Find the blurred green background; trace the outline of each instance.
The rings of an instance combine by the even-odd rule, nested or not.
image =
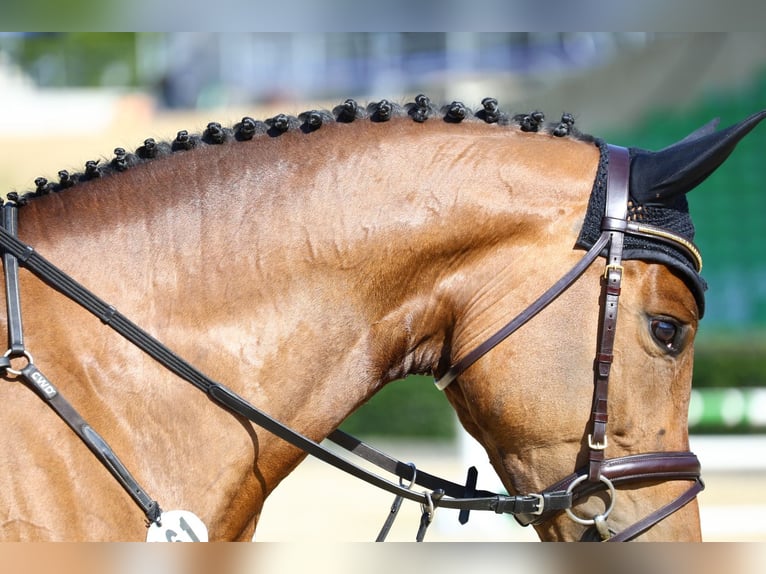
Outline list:
[[[56,130],[56,120],[39,120],[45,103],[34,103],[45,95],[107,94],[113,98],[139,94],[149,101],[152,115],[185,111],[211,115],[233,108],[312,105],[354,97],[361,101],[388,98],[405,101],[421,91],[440,103],[458,99],[476,108],[484,96],[498,97],[503,108],[514,113],[540,109],[553,118],[566,111],[575,114],[579,128],[618,144],[656,149],[667,146],[717,116],[724,127],[766,107],[766,33],[436,33],[15,33],[0,33],[0,135],[2,156],[8,161],[21,140],[39,138]],[[690,203],[705,264],[703,273],[710,286],[707,312],[698,335],[691,420],[694,433],[749,433],[766,431],[766,286],[766,192],[766,128],[760,126],[741,143],[730,159],[691,196]],[[454,416],[445,399],[424,376],[389,385],[343,425],[345,430],[365,436],[375,435],[449,438],[455,434]],[[27,126],[42,124],[42,134],[17,127],[28,114]],[[1,178],[4,186],[19,185]]]

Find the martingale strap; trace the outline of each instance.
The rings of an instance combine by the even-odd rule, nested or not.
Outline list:
[[[23,337],[19,284],[19,266],[17,258],[11,253],[3,252],[3,263],[5,274],[5,286],[8,315],[8,329],[9,349],[11,354],[22,354],[25,349]],[[7,232],[15,237],[18,231],[18,223],[17,210],[4,208],[2,212],[2,225]],[[3,357],[3,362],[10,364],[9,357]]]
[[[5,270],[5,286],[8,317],[9,349],[0,360],[0,370],[4,374],[19,377],[62,419],[85,444],[139,506],[147,519],[147,524],[159,523],[161,509],[158,503],[151,498],[129,471],[106,441],[87,423],[79,413],[64,397],[47,377],[35,366],[31,355],[26,350],[24,345],[18,277],[18,260],[16,255],[6,250],[3,254],[3,263]],[[2,234],[14,238],[17,231],[17,212],[16,207],[6,203],[3,207]],[[13,369],[12,361],[15,357],[28,362],[21,370]]]

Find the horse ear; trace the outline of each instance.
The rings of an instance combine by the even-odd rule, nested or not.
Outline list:
[[[694,131],[681,140],[670,146],[662,149],[664,150],[682,144],[694,141],[704,136],[710,135],[715,132],[720,122],[720,118],[716,118]]]
[[[679,195],[685,194],[702,182],[726,160],[738,142],[766,117],[766,109],[728,128],[720,131],[715,131],[718,120],[713,121],[700,128],[682,140],[657,152],[652,152],[635,148],[631,148],[630,194],[639,204],[664,203]]]

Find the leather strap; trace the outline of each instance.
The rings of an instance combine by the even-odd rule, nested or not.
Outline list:
[[[9,349],[0,362],[0,372],[17,375],[63,420],[93,453],[137,504],[145,515],[149,524],[158,523],[162,512],[158,503],[152,499],[136,480],[107,443],[81,416],[77,410],[68,402],[48,378],[34,365],[30,354],[26,352],[24,344],[19,285],[17,256],[7,250],[2,253],[5,273],[5,280],[9,342]],[[3,206],[2,234],[14,238],[17,234],[17,214],[15,205],[7,204]],[[24,356],[28,362],[26,366],[17,371],[12,368],[11,359]]]
[[[602,466],[602,474],[617,486],[642,481],[684,480],[696,480],[700,475],[701,470],[699,461],[694,453],[687,451],[678,452],[657,452],[623,456],[605,460]],[[605,488],[603,483],[586,481],[579,484],[573,492],[573,502]],[[576,480],[585,474],[585,469],[580,469],[551,486],[545,491],[555,491],[566,490]],[[534,523],[544,521],[545,517],[535,518]]]
[[[698,477],[687,491],[670,503],[662,507],[629,527],[609,538],[607,541],[612,542],[618,542],[629,541],[640,535],[665,518],[669,516],[693,500],[704,488],[704,482]]]
[[[398,496],[423,504],[429,503],[426,495],[395,484],[356,465],[330,451],[321,445],[285,426],[253,406],[240,396],[222,385],[214,383],[208,393],[215,401],[317,458],[353,476]],[[438,501],[438,506],[446,508],[493,511],[497,513],[535,513],[542,512],[546,504],[551,508],[563,509],[571,505],[571,497],[567,493],[551,492],[540,495],[535,494],[512,496],[481,492],[476,493],[476,497],[449,498],[445,497]],[[438,479],[440,488],[454,492],[464,487]],[[429,474],[419,471],[414,481],[419,484],[430,483]],[[408,469],[400,476],[410,479],[412,475],[412,468],[395,460],[397,466]],[[337,439],[340,433],[332,433]]]
[[[8,326],[8,347],[11,354],[22,354],[25,349],[24,345],[19,287],[19,267],[17,257],[7,252],[3,252],[3,264],[5,272],[5,285]],[[2,223],[4,230],[16,237],[18,226],[17,209],[13,206],[3,206]],[[10,365],[9,357],[5,358]]]
[[[21,376],[28,386],[33,389],[54,412],[59,416],[84,443],[138,505],[146,516],[148,524],[159,523],[162,511],[158,503],[149,496],[146,491],[138,482],[104,439],[85,421],[79,413],[58,391],[39,369],[30,363],[21,370]]]
[[[604,460],[601,469],[602,475],[610,480],[615,486],[628,485],[637,483],[676,480],[687,480],[693,483],[691,487],[670,503],[653,512],[641,520],[612,537],[609,541],[626,541],[635,538],[677,510],[689,503],[705,487],[700,475],[700,464],[698,458],[692,452],[657,452],[632,455]],[[605,488],[602,482],[585,481],[578,484],[572,491],[572,503]],[[566,489],[587,471],[583,469],[566,477],[550,487],[546,491],[558,492]],[[551,511],[537,516],[516,516],[517,521],[522,525],[539,524],[551,519],[555,513]]]
[[[420,469],[416,469],[414,464],[400,461],[374,448],[355,437],[339,429],[326,438],[339,446],[383,470],[397,476],[401,479],[434,491],[443,490],[448,497],[459,498],[492,497],[495,493],[475,489],[475,478],[471,480],[472,473],[468,476],[467,486],[445,480],[430,474]]]
[[[594,390],[591,417],[592,431],[588,438],[589,450],[589,481],[598,483],[607,445],[606,427],[608,420],[608,384],[614,356],[613,353],[616,330],[623,271],[622,258],[628,199],[629,165],[629,154],[626,148],[609,145],[608,172],[605,213],[602,234],[608,234],[609,244],[604,289],[605,293],[600,336],[596,358]]]
[[[376,542],[384,542],[400,509],[403,499],[401,496],[397,495],[394,500],[386,519],[376,539]],[[416,475],[417,469],[413,463],[409,463],[409,465]],[[414,480],[410,480],[406,488],[410,488],[414,485]],[[401,477],[399,482],[400,486],[405,486],[403,479]]]
[[[572,285],[600,254],[607,245],[610,237],[603,232],[601,236],[596,242],[574,267],[570,270],[528,307],[490,337],[450,367],[444,375],[434,382],[438,390],[443,390],[467,369],[535,316]]]

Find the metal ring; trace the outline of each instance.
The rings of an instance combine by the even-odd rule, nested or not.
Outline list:
[[[24,350],[20,354],[16,353],[15,354],[14,358],[21,357],[25,357],[29,365],[34,363],[33,359],[31,355],[28,351]],[[22,374],[21,370],[17,370],[9,366],[4,370],[8,373],[15,376],[19,376]],[[4,353],[3,358],[9,358],[14,353],[11,348]]]
[[[605,520],[609,515],[613,509],[616,496],[616,492],[614,486],[611,481],[602,475],[598,479],[606,485],[609,491],[611,499],[609,504],[603,513],[597,515],[601,520]],[[575,515],[571,508],[566,508],[565,511],[570,518],[575,522],[582,525],[589,526],[596,524],[595,516],[593,519],[587,519],[581,518]],[[588,479],[588,475],[582,475],[570,484],[566,492],[571,493],[576,486],[582,482]]]

